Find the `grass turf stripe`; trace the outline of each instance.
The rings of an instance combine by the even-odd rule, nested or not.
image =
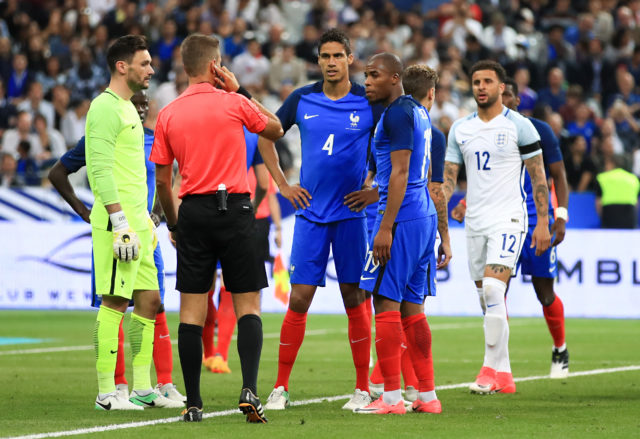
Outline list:
[[[182,421],[182,416],[176,416],[174,417],[157,419],[146,421],[142,421],[120,424],[116,424],[56,432],[52,432],[10,437],[0,439],[38,439],[54,437],[62,437],[127,429],[178,422]],[[574,372],[569,373],[569,377],[575,377],[614,373],[640,370],[640,364],[622,367],[595,369],[591,370]],[[291,406],[300,406],[323,402],[329,402],[348,399],[353,395],[351,394],[317,398],[291,402]],[[203,414],[203,418],[211,418],[236,414],[242,414],[236,409],[205,413]],[[514,382],[522,382],[539,380],[544,379],[550,379],[548,375],[540,375],[518,378],[514,378]],[[463,388],[468,387],[470,383],[460,383],[451,385],[437,386],[435,390],[445,390]]]

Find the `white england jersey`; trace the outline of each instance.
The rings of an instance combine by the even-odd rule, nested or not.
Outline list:
[[[466,230],[469,235],[482,235],[506,229],[526,232],[527,222],[526,194],[523,189],[525,168],[523,161],[529,158],[542,153],[539,143],[540,137],[530,121],[518,113],[503,107],[502,113],[488,122],[483,121],[474,113],[455,122],[449,131],[446,161],[460,164],[464,162],[467,176],[467,191]]]

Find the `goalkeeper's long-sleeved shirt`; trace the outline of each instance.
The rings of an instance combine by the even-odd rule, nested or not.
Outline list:
[[[110,230],[109,216],[104,206],[119,202],[133,231],[148,230],[146,206],[148,191],[146,183],[146,173],[144,147],[144,133],[140,117],[131,101],[123,99],[108,88],[93,100],[87,116],[85,140],[88,178],[95,199],[90,218],[92,227],[104,230]]]

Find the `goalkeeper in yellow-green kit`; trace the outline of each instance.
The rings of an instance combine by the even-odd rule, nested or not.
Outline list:
[[[147,192],[143,126],[139,116],[130,99],[137,91],[148,88],[149,81],[154,72],[145,39],[139,36],[127,35],[117,39],[107,50],[107,61],[111,75],[109,87],[92,101],[87,117],[85,139],[88,178],[95,200],[90,217],[92,232],[96,293],[102,296],[102,303],[97,316],[94,333],[99,394],[95,402],[96,410],[141,410],[146,407],[182,408],[181,403],[167,399],[151,387],[150,366],[152,358],[155,317],[160,303],[159,288],[153,254],[157,239],[154,225],[147,212]],[[117,395],[114,379],[118,341],[119,325],[131,299],[135,300],[128,333],[132,351],[133,389],[129,401]]]

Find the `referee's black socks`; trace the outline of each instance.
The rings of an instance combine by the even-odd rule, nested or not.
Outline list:
[[[178,344],[179,356],[182,369],[186,392],[187,400],[186,404],[187,408],[194,407],[201,409],[203,405],[200,392],[200,379],[202,363],[202,335],[203,327],[191,324],[180,323],[178,331]]]
[[[262,322],[260,316],[253,314],[246,314],[238,320],[238,326],[237,347],[241,364],[243,383],[243,388],[248,388],[257,396],[257,378],[263,340]]]

